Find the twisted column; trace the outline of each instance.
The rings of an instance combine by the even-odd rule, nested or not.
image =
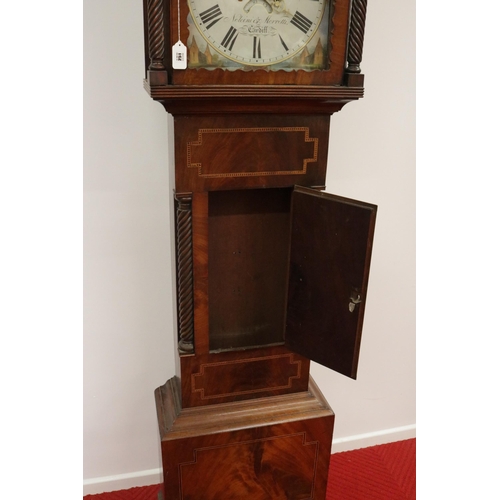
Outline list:
[[[149,68],[151,70],[164,70],[165,68],[163,61],[165,48],[164,27],[164,17],[163,0],[148,0],[147,6],[148,18],[148,42],[150,63]]]
[[[175,195],[176,207],[176,242],[177,264],[177,296],[178,318],[178,348],[180,353],[185,354],[194,352],[194,314],[193,291],[193,264],[192,241],[192,194]]]
[[[360,65],[362,58],[365,24],[366,16],[367,0],[353,0],[349,33],[349,45],[347,59],[348,65],[347,72],[352,73],[361,73]]]

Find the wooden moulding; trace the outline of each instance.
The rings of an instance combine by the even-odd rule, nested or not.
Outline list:
[[[181,411],[180,380],[178,377],[173,377],[167,381],[164,385],[155,390],[155,397],[160,436],[164,435],[172,429],[173,425]]]
[[[364,89],[358,86],[359,78],[355,87],[339,86],[262,85],[223,85],[219,86],[199,85],[182,86],[168,85],[155,86],[145,79],[144,85],[145,89],[154,100],[160,101],[168,112],[174,115],[221,113],[234,114],[246,113],[283,114],[308,114],[312,113],[330,115],[340,110],[346,103],[362,98],[364,94]]]
[[[165,441],[247,429],[251,429],[271,423],[276,424],[335,415],[313,379],[309,376],[309,387],[307,391],[277,396],[200,407],[186,408],[182,409],[180,399],[180,381],[178,377],[173,377],[164,385],[156,389],[155,394],[160,435],[161,440]]]
[[[346,102],[363,97],[363,89],[355,88],[351,89],[340,85],[334,86],[280,85],[248,85],[250,84],[213,86],[207,85],[175,86],[174,85],[158,87],[150,85],[146,79],[143,86],[155,100],[188,100],[219,99],[223,100],[234,99],[241,101],[245,99],[268,99],[321,100],[325,102]]]

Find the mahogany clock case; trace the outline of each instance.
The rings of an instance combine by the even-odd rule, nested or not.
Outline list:
[[[150,96],[162,104],[174,119],[175,169],[175,218],[179,367],[175,376],[155,392],[160,433],[165,499],[325,499],[334,415],[309,375],[310,359],[350,377],[356,378],[377,206],[324,193],[328,156],[330,116],[349,102],[363,97],[363,76],[360,70],[367,0],[327,0],[329,35],[324,69],[273,70],[264,66],[232,70],[200,68],[172,69],[171,48],[179,40],[188,45],[188,6],[186,0],[144,0],[146,74],[144,85]]]
[[[170,48],[177,40],[179,25],[181,41],[188,38],[186,1],[150,0],[144,3],[147,65],[145,86],[152,98],[159,101],[174,117],[177,273],[178,330],[183,408],[306,391],[309,379],[310,358],[349,376],[356,377],[376,209],[374,205],[317,194],[325,185],[329,135],[330,115],[363,94],[360,63],[366,0],[330,0],[326,12],[332,14],[328,69],[324,70],[273,71],[255,67],[245,70],[171,69]],[[310,249],[327,251],[323,257],[309,253]]]

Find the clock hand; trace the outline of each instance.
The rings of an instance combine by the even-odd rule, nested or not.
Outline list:
[[[275,11],[279,13],[283,12],[286,8],[284,0],[273,0],[272,3],[272,5]]]

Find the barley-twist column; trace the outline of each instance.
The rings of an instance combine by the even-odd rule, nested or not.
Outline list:
[[[180,353],[194,353],[194,315],[193,292],[193,264],[192,241],[192,197],[189,193],[188,195],[176,195],[176,240],[177,262],[177,285],[178,329],[178,348]]]
[[[347,72],[352,73],[361,73],[360,65],[362,58],[364,35],[366,15],[367,0],[353,0],[349,34],[349,45],[347,59],[348,65]]]
[[[165,68],[163,61],[165,48],[164,27],[163,0],[148,0],[148,35],[149,57],[151,62],[149,66],[149,70],[164,70]]]

